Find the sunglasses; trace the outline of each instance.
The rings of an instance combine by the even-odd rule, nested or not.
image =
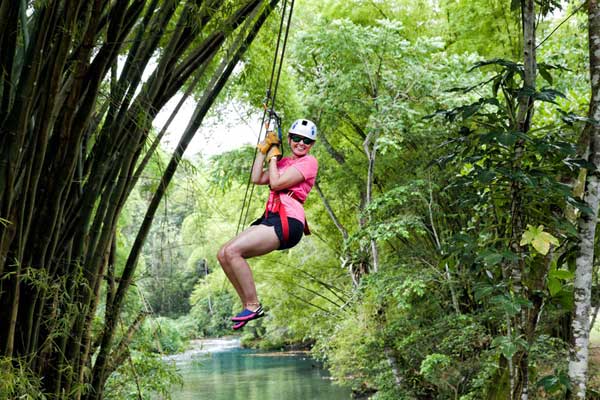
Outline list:
[[[291,140],[296,143],[300,142],[301,140],[304,144],[309,145],[310,145],[314,143],[314,140],[311,139],[306,137],[295,135],[290,135]]]

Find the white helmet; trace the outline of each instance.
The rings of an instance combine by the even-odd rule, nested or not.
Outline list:
[[[316,140],[317,132],[317,128],[315,124],[311,121],[306,119],[297,119],[291,126],[289,130],[289,134],[293,134],[309,138],[309,139]]]

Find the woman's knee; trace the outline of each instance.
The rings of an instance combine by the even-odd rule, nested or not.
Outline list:
[[[217,258],[221,264],[221,265],[225,265],[230,264],[232,260],[236,258],[241,257],[241,253],[232,242],[222,246],[217,255]]]
[[[227,260],[225,252],[227,245],[223,245],[219,250],[217,254],[217,259],[222,266],[224,266],[227,264]]]

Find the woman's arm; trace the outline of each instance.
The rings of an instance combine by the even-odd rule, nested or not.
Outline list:
[[[270,185],[271,189],[277,191],[285,189],[295,185],[305,180],[305,178],[297,168],[293,167],[287,168],[283,174],[280,174],[277,165],[277,157],[272,157],[269,161],[268,169],[263,170],[262,167],[265,159],[265,155],[258,151],[255,161],[253,165],[251,179],[254,184],[263,185]]]
[[[256,156],[256,158],[252,167],[251,180],[254,184],[263,185],[269,184],[269,175],[267,170],[263,170],[263,165],[266,155],[259,151]]]
[[[279,191],[288,188],[297,184],[305,180],[304,176],[302,174],[297,168],[293,167],[287,168],[283,174],[280,174],[277,165],[277,157],[273,157],[269,160],[268,175],[268,182],[272,190]]]

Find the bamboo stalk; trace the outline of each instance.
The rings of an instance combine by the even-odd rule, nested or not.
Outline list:
[[[148,232],[155,213],[161,201],[167,186],[172,178],[184,152],[209,108],[224,85],[242,54],[250,44],[272,8],[278,1],[272,0],[270,7],[267,7],[257,19],[249,33],[237,49],[231,59],[225,60],[217,70],[197,108],[192,119],[170,161],[157,191],[154,195],[138,234],[130,252],[112,304],[107,304],[106,312],[105,327],[102,334],[102,339],[99,352],[93,370],[92,387],[95,394],[87,396],[98,400],[102,395],[102,388],[107,377],[106,373],[114,334],[114,328],[127,290],[129,286],[135,270],[140,252]]]

